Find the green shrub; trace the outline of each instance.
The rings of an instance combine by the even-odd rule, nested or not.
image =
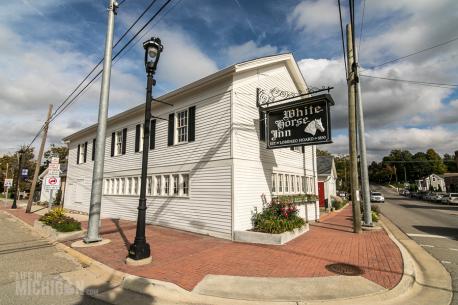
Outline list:
[[[51,210],[51,211],[40,217],[40,221],[50,226],[60,232],[68,232],[81,230],[81,226],[80,222],[71,217],[65,215],[63,208],[56,208]]]
[[[375,211],[371,211],[372,221],[373,222],[378,222],[379,218],[379,216]]]
[[[377,215],[377,216],[381,214],[380,206],[378,205],[371,205],[371,211],[376,213]]]
[[[265,207],[261,213],[256,212],[252,217],[253,227],[253,231],[275,234],[281,233],[302,227],[305,223],[304,219],[297,215],[298,210],[292,199],[279,197],[281,198],[272,201],[267,207]]]

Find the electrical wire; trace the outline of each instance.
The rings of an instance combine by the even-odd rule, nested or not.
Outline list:
[[[149,24],[159,15],[162,11],[172,0],[167,0],[153,16],[144,24],[140,30],[138,30],[134,36],[116,53],[112,59],[113,60],[115,60],[129,45],[146,27]],[[102,74],[103,70],[102,68],[92,79],[91,79],[89,83],[85,85],[85,86],[75,97],[71,99],[65,107],[58,113],[54,116],[52,118],[50,122],[51,122],[74,102],[83,92],[85,90]]]
[[[456,87],[458,87],[458,84],[449,84],[441,83],[429,82],[410,80],[400,79],[377,76],[374,76],[362,74],[360,74],[360,76],[370,78],[386,80],[392,81],[396,81],[409,83],[434,87],[447,88],[452,89]]]
[[[436,45],[417,51],[398,58],[394,59],[388,61],[369,68],[363,69],[360,71],[364,71],[377,68],[394,62],[399,61],[404,59],[430,50],[435,48],[443,46],[458,40],[458,37],[456,37],[452,39]]]
[[[358,49],[358,57],[360,56],[361,44],[362,44],[363,32],[364,22],[365,14],[366,4],[366,0],[363,0],[363,5],[361,21],[359,40]],[[358,59],[359,61],[359,58]]]
[[[103,69],[98,72],[83,88],[79,93],[70,100],[69,99],[81,86],[89,77],[95,70],[103,61],[103,58],[80,83],[77,87],[59,106],[50,118],[48,125],[53,121],[69,107],[83,92],[87,91],[88,87],[97,79],[98,79],[103,71]],[[111,60],[115,60],[127,47],[144,29],[148,25],[154,20],[157,16],[172,0],[167,0],[161,7],[146,23],[116,54]],[[116,43],[113,48],[119,43],[140,19],[140,16],[129,28],[129,29]],[[42,125],[39,131],[27,147],[30,147],[33,143],[38,137],[40,135],[46,124],[46,123]],[[146,11],[158,0],[153,0],[151,4],[145,10],[141,15],[142,17]],[[65,102],[67,104],[64,106]]]
[[[343,30],[343,26],[341,10],[341,5],[340,0],[338,0],[339,12],[340,23],[341,39],[342,43],[342,47],[344,62],[345,69],[346,75],[346,80],[348,77],[347,62],[345,48],[345,43]]]
[[[84,83],[97,68],[103,63],[104,59],[103,57],[92,69],[83,79],[76,87],[65,99],[60,105],[56,108],[51,116],[52,119],[65,104],[75,93]],[[140,15],[123,34],[117,41],[114,45],[113,50],[131,30],[146,13],[154,4],[157,0],[153,0],[144,10]],[[28,146],[29,148],[33,143],[38,137],[40,135],[44,128],[46,123],[44,123],[38,132],[32,140]],[[119,7],[125,0],[118,4]]]

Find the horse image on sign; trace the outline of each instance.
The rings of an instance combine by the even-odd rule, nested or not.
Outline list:
[[[304,130],[305,133],[308,133],[314,136],[315,135],[317,130],[321,131],[319,132],[324,132],[325,130],[325,129],[322,124],[321,117],[320,119],[316,119],[309,123]]]
[[[329,94],[322,94],[324,95],[315,96],[266,108],[267,120],[266,128],[268,137],[267,142],[267,148],[276,148],[332,143],[330,129],[330,115],[329,106],[335,104]]]

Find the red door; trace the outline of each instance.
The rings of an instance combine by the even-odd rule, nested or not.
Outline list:
[[[325,195],[324,186],[324,182],[318,182],[318,188],[319,202],[319,206],[321,207],[325,207]]]

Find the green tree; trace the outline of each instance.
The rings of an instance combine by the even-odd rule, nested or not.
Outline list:
[[[438,174],[442,174],[446,172],[447,168],[444,163],[441,157],[440,156],[434,149],[430,148],[431,149],[428,149],[426,153],[427,159],[431,161],[433,173]]]
[[[329,152],[325,150],[321,150],[317,148],[316,150],[317,156],[331,156],[333,155]]]
[[[445,153],[443,159],[444,163],[447,168],[446,172],[458,172],[458,169],[456,161],[453,155]]]
[[[50,149],[45,152],[44,155],[44,164],[45,168],[48,166],[51,161],[52,156],[59,157],[60,164],[61,163],[65,163],[67,162],[68,154],[68,147],[66,146],[56,146],[53,144],[51,144]]]

